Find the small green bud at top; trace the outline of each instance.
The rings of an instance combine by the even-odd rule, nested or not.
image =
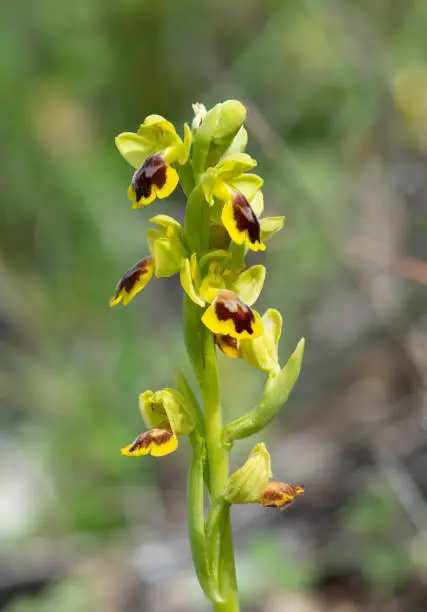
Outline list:
[[[220,109],[215,128],[213,132],[212,140],[216,144],[230,144],[230,143],[242,126],[246,118],[246,109],[241,102],[234,100],[229,100],[217,105]]]
[[[258,503],[271,477],[272,477],[270,456],[264,443],[260,443],[255,446],[251,452],[245,464],[230,477],[222,496],[229,504],[239,504]]]

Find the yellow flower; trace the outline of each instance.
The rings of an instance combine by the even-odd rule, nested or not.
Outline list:
[[[174,190],[178,183],[178,173],[171,165],[177,162],[183,166],[188,160],[192,137],[190,128],[186,123],[184,127],[184,141],[179,137],[173,125],[163,117],[159,115],[149,115],[136,133],[123,133],[116,137],[116,146],[125,159],[136,169],[130,186],[128,190],[128,195],[135,209],[154,201],[156,197],[162,199],[168,197]]]
[[[177,436],[188,435],[194,428],[194,420],[185,403],[183,396],[175,389],[167,388],[154,393],[148,390],[139,395],[139,408],[145,423],[150,429],[141,434],[129,445],[121,449],[122,454],[128,456],[140,456],[150,454],[157,457],[163,456],[174,452],[178,445]]]
[[[285,483],[275,482],[274,481],[267,484],[260,498],[259,503],[265,507],[277,507],[283,510],[294,501],[295,498],[304,494],[304,485],[294,485]]]
[[[160,424],[156,427],[146,431],[141,434],[129,445],[121,449],[122,455],[129,456],[142,456],[150,454],[156,457],[165,456],[175,451],[178,445],[178,441],[171,428],[168,421]]]
[[[226,290],[219,290],[211,305],[206,310],[202,317],[202,321],[206,327],[215,334],[223,335],[238,339],[251,339],[259,337],[263,332],[263,325],[259,313],[252,309],[240,299],[238,295],[232,291]]]
[[[178,172],[167,163],[163,155],[157,154],[148,156],[139,169],[134,173],[131,184],[128,189],[128,196],[131,202],[133,208],[138,208],[149,204],[157,198],[162,199],[166,198],[174,191],[179,181]]]
[[[261,238],[261,228],[259,219],[243,193],[231,189],[222,209],[221,219],[232,240],[239,245],[245,243],[248,248],[254,251],[264,251],[266,247]]]
[[[135,295],[145,287],[153,276],[154,268],[154,260],[153,256],[147,256],[141,260],[126,272],[117,285],[114,296],[110,300],[109,305],[112,307],[122,302],[125,306],[132,300]]]
[[[202,184],[205,196],[212,207],[215,203],[215,199],[223,203],[221,220],[231,239],[238,244],[246,243],[247,247],[254,251],[265,250],[265,246],[261,239],[261,225],[258,217],[263,211],[263,200],[261,190],[263,182],[261,178],[254,174],[245,174],[246,170],[251,170],[257,163],[249,155],[242,153],[235,153],[227,156],[214,168],[209,169],[206,173]]]

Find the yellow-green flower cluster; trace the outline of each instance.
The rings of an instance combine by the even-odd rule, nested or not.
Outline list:
[[[185,378],[178,372],[176,389],[168,388],[156,392],[146,391],[140,395],[140,410],[147,429],[121,450],[125,456],[151,455],[157,457],[171,454],[178,446],[178,436],[189,436],[193,447],[193,458],[189,476],[190,536],[195,567],[204,592],[214,602],[224,601],[225,596],[220,590],[218,555],[223,546],[222,541],[225,518],[230,504],[254,503],[283,509],[305,490],[303,486],[271,481],[270,455],[263,443],[256,445],[245,464],[228,478],[222,467],[234,442],[260,431],[273,419],[287,399],[299,375],[304,347],[302,339],[284,367],[279,364],[278,346],[283,320],[277,310],[270,308],[261,316],[253,307],[263,288],[267,270],[260,264],[246,266],[246,256],[252,252],[264,252],[269,239],[284,226],[284,216],[264,217],[263,179],[254,172],[257,162],[246,153],[247,135],[244,125],[247,109],[237,100],[228,100],[208,110],[201,104],[193,104],[194,116],[190,127],[186,122],[180,137],[172,123],[160,115],[149,115],[135,132],[125,132],[116,137],[116,147],[134,170],[127,192],[133,208],[137,209],[170,197],[180,185],[187,201],[183,225],[163,212],[150,219],[154,226],[146,232],[147,253],[121,277],[110,300],[110,306],[126,305],[154,278],[168,277],[178,274],[184,294],[184,324],[187,349],[203,398],[205,414]],[[212,422],[219,423],[223,419],[211,414],[220,409],[216,369],[215,346],[230,358],[242,358],[252,367],[265,373],[266,379],[264,390],[258,403],[245,415],[221,429],[209,430]],[[211,513],[205,525],[203,485],[207,487],[212,501]]]

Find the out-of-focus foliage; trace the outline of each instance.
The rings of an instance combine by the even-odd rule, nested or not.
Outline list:
[[[126,194],[130,170],[114,149],[113,136],[124,130],[134,130],[148,113],[162,113],[177,124],[190,118],[191,102],[210,104],[233,96],[249,106],[248,128],[265,183],[267,213],[288,217],[283,237],[273,237],[267,253],[270,274],[258,310],[271,304],[284,314],[282,363],[301,335],[307,336],[306,367],[297,395],[271,437],[291,481],[308,477],[306,498],[266,532],[239,540],[249,557],[242,564],[242,578],[271,563],[271,581],[258,589],[318,589],[328,564],[355,568],[391,599],[397,586],[420,577],[427,562],[416,542],[421,530],[427,484],[417,449],[419,379],[426,381],[426,300],[421,269],[399,255],[426,260],[427,48],[427,3],[423,0],[344,0],[235,0],[160,2],[149,0],[75,0],[71,2],[3,0],[0,21],[0,69],[2,156],[0,171],[2,208],[0,264],[1,415],[4,434],[0,447],[2,539],[12,555],[34,537],[61,538],[79,531],[108,537],[123,529],[163,525],[166,516],[182,525],[186,451],[162,463],[121,459],[119,450],[143,424],[137,410],[138,392],[172,385],[173,367],[186,361],[178,324],[181,310],[178,288],[158,280],[126,308],[110,310],[107,305],[119,276],[146,253],[147,211],[132,212]],[[231,421],[252,406],[262,382],[245,364],[221,358],[222,384]],[[401,424],[390,432],[391,459],[381,459],[380,436],[398,406],[414,428]],[[277,547],[277,528],[291,530],[303,543],[304,553],[284,562],[286,543]],[[68,591],[54,590],[40,610],[80,608]],[[156,204],[156,211],[181,217],[181,197],[175,193],[169,201]],[[290,456],[302,455],[298,467],[289,463],[286,449],[294,442],[288,430],[303,437]],[[418,493],[401,504],[399,486],[406,478]],[[401,358],[415,355],[407,374]],[[38,610],[33,602],[10,611]],[[232,381],[244,380],[237,399]],[[254,443],[241,443],[242,458]],[[310,465],[327,465],[321,475]],[[370,466],[369,486],[363,473]],[[325,462],[333,448],[335,461]]]

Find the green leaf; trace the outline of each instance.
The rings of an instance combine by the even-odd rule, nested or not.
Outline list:
[[[284,368],[278,373],[273,373],[269,376],[260,400],[256,407],[246,415],[229,424],[224,431],[224,443],[230,445],[235,439],[242,439],[261,431],[278,413],[283,405],[287,400],[298,378],[300,372],[304,350],[305,340],[302,338]]]
[[[223,155],[223,157],[236,153],[240,153],[245,151],[247,145],[248,139],[248,134],[246,129],[242,126],[237,133],[233,139],[230,145]]]

